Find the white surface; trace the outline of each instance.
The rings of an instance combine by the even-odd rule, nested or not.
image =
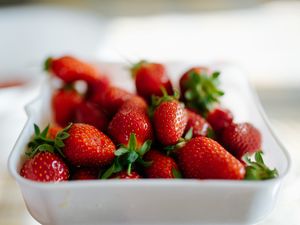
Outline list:
[[[114,59],[118,61],[128,58],[134,61],[141,58],[160,60],[165,60],[190,61],[188,60],[230,62],[243,66],[250,75],[252,80],[258,85],[276,87],[300,85],[300,65],[298,61],[300,49],[300,2],[282,1],[257,6],[249,9],[226,11],[206,12],[199,14],[190,14],[182,15],[174,13],[137,18],[133,17],[119,18],[112,20],[107,30],[107,34],[96,55],[103,59]]]
[[[223,87],[229,98],[238,92],[236,99],[239,103],[247,103],[234,105],[224,97],[224,102],[236,115],[237,120],[245,120],[251,122],[261,130],[263,138],[263,147],[265,151],[265,161],[272,167],[276,167],[280,174],[279,178],[266,181],[250,182],[245,181],[187,180],[145,180],[135,181],[107,180],[54,183],[50,184],[33,182],[20,177],[19,172],[21,166],[24,161],[24,151],[33,132],[33,122],[42,125],[48,124],[51,117],[50,103],[51,91],[45,87],[41,97],[27,108],[29,118],[23,131],[9,159],[9,168],[11,173],[15,178],[20,186],[27,206],[31,214],[41,223],[45,225],[82,224],[99,224],[99,222],[107,224],[209,224],[251,224],[259,221],[269,214],[275,203],[282,178],[286,175],[289,165],[289,158],[273,136],[259,112],[258,107],[243,74],[238,70],[230,66],[220,65],[215,68],[222,71]],[[125,69],[123,64],[101,64],[101,68],[115,80],[128,80],[129,72]],[[177,64],[167,64],[167,71],[178,76],[191,65],[175,63]],[[121,86],[130,90],[130,82],[123,82]],[[240,79],[231,79],[237,75]]]
[[[20,71],[20,68],[35,67],[41,68],[44,60],[50,55],[69,54],[73,54],[82,56],[91,56],[102,42],[102,37],[106,30],[105,19],[86,12],[68,10],[63,8],[51,7],[28,6],[22,7],[0,8],[0,29],[1,33],[0,50],[0,60],[1,64],[0,71],[0,77],[16,71]]]
[[[169,13],[144,17],[117,17],[105,18],[100,15],[96,16],[97,12],[92,9],[93,13],[70,10],[63,8],[35,6],[0,9],[0,30],[6,32],[1,32],[0,53],[0,60],[1,64],[0,75],[2,70],[11,70],[30,65],[38,66],[47,55],[70,53],[87,57],[118,61],[128,59],[133,60],[146,59],[187,61],[191,60],[231,62],[241,65],[251,75],[251,79],[258,85],[269,86],[300,86],[300,65],[298,61],[298,55],[300,51],[300,1],[276,1],[267,4],[263,4],[249,9],[207,12],[191,14],[183,14]]]

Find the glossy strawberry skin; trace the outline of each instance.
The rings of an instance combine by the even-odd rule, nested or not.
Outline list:
[[[139,96],[135,95],[133,95],[133,96],[126,101],[125,101],[123,105],[122,105],[120,110],[124,110],[126,108],[132,109],[134,108],[142,111],[146,113],[147,113],[148,107],[148,106],[145,100]]]
[[[50,126],[48,131],[47,138],[54,139],[55,139],[56,136],[58,132],[62,130],[63,128],[60,126],[56,124],[51,124],[51,126]]]
[[[68,167],[60,157],[53,153],[47,152],[39,152],[41,153],[37,153],[34,157],[29,159],[24,163],[22,169],[21,167],[20,175],[25,178],[36,181],[43,182],[57,182],[64,181],[68,180],[69,176],[69,171]]]
[[[214,111],[209,112],[206,119],[208,119],[207,120],[214,130],[214,131],[218,132],[230,125],[233,121],[233,117],[232,113],[228,110],[223,108],[218,107],[213,110]]]
[[[138,146],[141,146],[145,141],[153,139],[153,132],[151,123],[149,118],[147,114],[143,111],[138,108],[134,107],[124,107],[114,116],[109,125],[108,129],[108,133],[116,143],[121,144],[127,145],[129,140],[130,134],[133,133],[136,135],[137,143]]]
[[[52,106],[54,115],[54,119],[57,124],[63,127],[67,126],[69,123],[74,121],[75,114],[75,110],[82,100],[82,98],[76,90],[72,89],[61,89],[54,93],[52,97]]]
[[[157,138],[159,142],[166,146],[169,145],[173,145],[177,143],[183,134],[187,123],[187,116],[183,106],[176,99],[171,101],[167,101],[163,102],[155,109],[153,119],[154,126],[156,133]]]
[[[114,159],[115,146],[113,142],[104,134],[91,125],[79,123],[74,123],[71,127],[68,132],[70,136],[64,141],[65,147],[62,149],[64,154],[70,163],[74,166],[85,166],[89,167],[98,166],[105,166],[111,163]]]
[[[129,174],[128,175],[127,171],[122,171],[120,172],[115,174],[109,179],[140,179],[142,178],[137,172],[133,171]]]
[[[211,72],[208,68],[204,67],[194,67],[190,69],[182,75],[179,81],[180,89],[182,94],[181,97],[184,98],[184,94],[187,89],[186,88],[186,84],[189,80],[189,74],[194,72],[194,73],[198,74],[202,74],[203,73],[207,74]]]
[[[131,94],[125,90],[117,87],[112,86],[100,92],[98,92],[93,96],[91,97],[91,101],[95,103],[96,104],[98,104],[101,109],[105,110],[110,117],[113,117],[114,115],[120,108],[124,103],[132,97],[132,94]]]
[[[136,88],[138,94],[148,101],[150,101],[152,95],[158,96],[162,96],[163,94],[161,90],[161,88],[165,88],[168,94],[172,95],[173,94],[173,90],[172,85],[167,75],[165,66],[164,65],[156,63],[150,63],[144,62],[139,65],[134,72],[133,76],[134,76],[135,80]]]
[[[178,161],[181,169],[183,173],[185,178],[204,179],[235,179],[239,180],[244,178],[245,174],[245,169],[242,163],[227,151],[217,142],[209,138],[199,136],[192,139],[182,148],[178,152]]]
[[[97,105],[90,102],[84,101],[82,101],[77,107],[75,111],[75,121],[79,123],[84,123],[92,125],[98,129],[99,130],[104,132],[106,131],[108,126],[109,120],[107,116]]]
[[[58,58],[48,58],[45,64],[46,69],[50,72],[55,76],[59,78],[66,84],[71,84],[79,80],[87,82],[88,88],[86,94],[87,97],[89,98],[99,92],[101,92],[109,87],[110,83],[108,77],[100,73],[95,67],[76,58],[69,56],[65,56]]]
[[[156,150],[151,150],[145,154],[144,159],[145,161],[152,162],[150,166],[144,168],[144,172],[147,178],[162,178],[169,179],[176,178],[174,174],[174,170],[178,171],[178,167],[176,163],[173,158],[170,157],[163,154]]]
[[[56,58],[52,58],[49,63],[49,67],[48,70],[49,70],[56,76],[61,79],[66,83],[70,83],[74,82],[78,80],[83,80],[89,83],[93,83],[94,82],[100,78],[100,73],[92,66],[76,58],[69,56],[62,56],[64,57]]]
[[[240,160],[244,154],[249,153],[253,153],[261,149],[261,141],[262,139],[259,130],[249,123],[239,123],[237,124],[232,124],[227,127],[222,131],[221,135],[220,140],[224,147]]]
[[[92,168],[87,167],[79,168],[81,167],[77,168],[76,168],[72,176],[72,180],[93,180],[98,179],[99,169],[97,168]]]
[[[202,116],[190,110],[186,109],[188,121],[185,129],[185,133],[187,133],[192,127],[193,131],[193,137],[200,136],[205,136],[208,134],[208,130],[212,128],[210,126],[207,122]]]

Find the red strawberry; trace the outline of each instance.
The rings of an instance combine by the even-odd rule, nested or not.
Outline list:
[[[65,88],[66,89],[61,89],[54,93],[53,97],[52,98],[52,106],[54,115],[54,119],[57,124],[63,127],[65,126],[69,123],[74,121],[75,111],[75,110],[82,100],[82,98],[77,91],[73,89]]]
[[[147,177],[150,178],[181,178],[181,176],[176,163],[173,158],[170,157],[163,154],[156,150],[151,150],[145,154],[144,159],[145,160],[151,162],[153,162],[149,165],[151,166],[145,167],[144,171]]]
[[[215,72],[211,73],[207,68],[200,67],[196,67],[189,70],[183,74],[180,80],[181,96],[185,103],[188,108],[191,108],[196,110],[200,113],[204,115],[211,110],[218,101],[220,96],[224,94],[221,90],[218,89],[219,82],[218,78],[220,74],[219,72]]]
[[[200,136],[194,138],[187,142],[185,146],[179,150],[177,154],[180,167],[183,173],[186,178],[205,179],[243,179],[245,175],[245,169],[242,163],[233,156],[228,152],[217,142],[209,138]]]
[[[244,154],[248,153],[253,153],[260,150],[261,148],[261,135],[259,131],[252,124],[248,123],[241,123],[235,124],[233,123],[227,127],[222,131],[220,139],[223,146],[227,149],[235,156],[239,159],[241,159]]]
[[[91,101],[99,105],[101,109],[104,109],[108,114],[108,115],[112,117],[119,109],[124,103],[132,97],[132,94],[131,94],[125,90],[121,89],[122,88],[114,87],[113,86],[106,89],[101,92],[97,92],[94,96],[91,97]]]
[[[110,88],[110,82],[108,78],[109,77],[103,76],[102,78],[89,84],[88,85],[87,89],[85,93],[85,98],[89,100],[93,99],[93,97],[99,95],[97,94],[102,93],[104,92],[108,89]]]
[[[116,143],[121,144],[127,145],[129,140],[130,134],[132,133],[136,135],[137,142],[137,146],[141,146],[145,141],[149,139],[153,139],[153,135],[152,126],[150,120],[148,116],[145,112],[134,106],[129,107],[122,107],[120,111],[114,116],[109,125],[108,129],[108,133]]]
[[[164,65],[156,63],[151,63],[144,61],[140,61],[140,62],[134,65],[131,70],[132,76],[133,76],[135,80],[137,93],[144,98],[149,101],[151,100],[151,96],[153,95],[158,96],[162,96],[163,94],[160,88],[164,88],[167,92],[167,93],[171,95],[173,94],[173,90],[172,85],[167,75]]]
[[[211,73],[210,69],[206,67],[193,67],[183,74],[179,81],[179,84],[181,92],[184,93],[187,89],[187,83],[188,83],[190,79],[190,75],[191,73],[202,74],[207,74]],[[183,95],[182,97],[184,97]]]
[[[64,146],[62,150],[65,156],[73,166],[105,166],[111,163],[114,159],[115,146],[111,140],[104,134],[93,126],[86,124],[78,123],[74,123],[68,130],[69,137],[64,141]]]
[[[63,128],[61,126],[54,124],[52,124],[49,128],[47,136],[47,138],[51,139],[55,139],[55,138],[59,131],[61,131]]]
[[[67,166],[60,157],[53,153],[47,152],[39,152],[34,156],[26,161],[21,169],[20,174],[22,176],[25,178],[36,181],[43,182],[55,182],[68,180],[69,176],[69,170]]]
[[[133,95],[132,97],[125,102],[124,103],[121,108],[120,110],[123,110],[125,108],[130,108],[130,109],[134,108],[139,109],[145,112],[146,114],[148,107],[148,106],[145,100],[142,98],[136,95]]]
[[[51,72],[56,76],[63,80],[66,83],[72,83],[79,80],[83,80],[87,82],[88,84],[92,84],[102,79],[102,77],[97,69],[90,65],[73,57],[69,56],[62,56],[64,57],[56,58],[48,58],[45,63],[45,69]]]
[[[183,105],[177,100],[173,97],[166,95],[153,101],[153,106],[155,107],[153,117],[154,128],[155,128],[157,139],[164,145],[173,145],[177,143],[183,134],[187,123],[187,117],[186,112]]]
[[[99,170],[100,169],[91,167],[92,168],[86,167],[82,167],[84,168],[79,167],[78,169],[77,167],[73,173],[72,178],[74,180],[91,180],[98,179]]]
[[[84,123],[92,125],[97,128],[97,129],[102,131],[106,131],[108,126],[109,121],[106,115],[101,109],[97,107],[97,105],[90,102],[84,101],[82,101],[81,104],[78,105],[76,109],[75,116],[75,121],[80,123]]]
[[[233,116],[231,112],[229,110],[218,107],[213,110],[214,111],[209,112],[206,119],[208,119],[207,120],[214,130],[215,131],[220,131],[231,124],[233,121]]]
[[[193,131],[193,137],[200,136],[207,136],[209,132],[209,129],[211,129],[210,125],[207,122],[203,117],[187,109],[186,109],[188,120],[187,125],[185,129],[185,133],[187,133],[192,127]]]
[[[122,171],[120,172],[119,172],[110,177],[112,179],[138,179],[142,178],[137,172],[133,171],[132,170],[130,174],[127,173],[127,171]]]

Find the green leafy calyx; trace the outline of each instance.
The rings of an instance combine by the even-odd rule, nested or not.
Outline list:
[[[60,154],[63,158],[64,156],[63,152],[62,154],[62,149],[65,145],[63,141],[69,137],[70,136],[67,131],[69,130],[72,125],[72,124],[69,125],[63,129],[59,131],[54,139],[48,138],[47,136],[49,129],[49,125],[43,130],[41,131],[39,127],[35,124],[34,125],[34,136],[32,140],[28,143],[28,150],[25,154],[31,158],[32,157],[39,152],[45,151]]]
[[[214,107],[215,103],[219,102],[219,97],[225,94],[219,88],[219,78],[220,72],[214,72],[210,75],[211,74],[202,73],[200,74],[192,70],[188,75],[188,79],[184,84],[185,92],[181,94],[183,94],[186,101],[187,106],[191,108],[195,109],[200,112],[204,115]]]
[[[190,128],[187,133],[186,133],[184,137],[180,138],[178,142],[174,145],[167,146],[163,149],[165,150],[167,155],[169,155],[174,152],[175,152],[180,149],[184,147],[188,141],[192,139],[193,137],[193,128]]]
[[[174,168],[172,168],[172,173],[174,178],[178,178],[178,179],[182,178],[182,175],[180,171]]]
[[[169,95],[164,87],[161,87],[161,90],[163,94],[163,96],[158,96],[152,95],[151,100],[151,104],[149,108],[148,113],[151,119],[153,115],[155,110],[158,106],[164,102],[173,101],[178,101],[178,100],[180,96],[179,92],[175,90],[173,95]]]
[[[45,60],[44,65],[43,67],[45,71],[49,71],[50,70],[53,59],[52,57],[49,57]]]
[[[113,163],[103,174],[101,178],[106,179],[110,177],[115,173],[117,173],[124,170],[127,170],[128,175],[130,175],[132,170],[136,163],[146,167],[151,165],[151,162],[144,161],[143,158],[144,154],[150,150],[152,142],[151,140],[148,140],[139,148],[137,144],[136,136],[133,132],[130,135],[129,141],[127,146],[123,145],[120,146],[115,152],[115,156],[116,156]]]
[[[254,158],[256,160],[252,161],[248,155],[244,156],[243,159],[247,165],[246,168],[246,172],[245,179],[248,180],[263,180],[270,179],[278,177],[278,171],[275,169],[271,169],[266,166],[263,159],[262,154],[263,154],[262,151],[258,151],[257,153],[256,151]]]
[[[133,65],[130,69],[131,75],[133,79],[135,79],[137,71],[142,67],[140,66],[144,66],[143,65],[148,63],[147,61],[143,60],[139,61],[138,63],[134,64]]]

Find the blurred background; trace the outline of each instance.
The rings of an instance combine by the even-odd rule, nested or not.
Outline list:
[[[0,0],[0,157],[0,225],[28,225],[38,224],[27,212],[18,187],[9,175],[6,168],[7,157],[27,118],[22,107],[37,95],[41,81],[40,69],[43,60],[50,55],[73,54],[84,58],[111,61],[137,60],[143,58],[160,61],[229,62],[241,67],[247,73],[259,96],[274,129],[289,152],[293,162],[291,171],[284,183],[277,205],[271,214],[261,225],[300,225],[300,194],[300,146],[299,142],[300,132],[300,1],[242,0],[87,0],[39,0]]]

